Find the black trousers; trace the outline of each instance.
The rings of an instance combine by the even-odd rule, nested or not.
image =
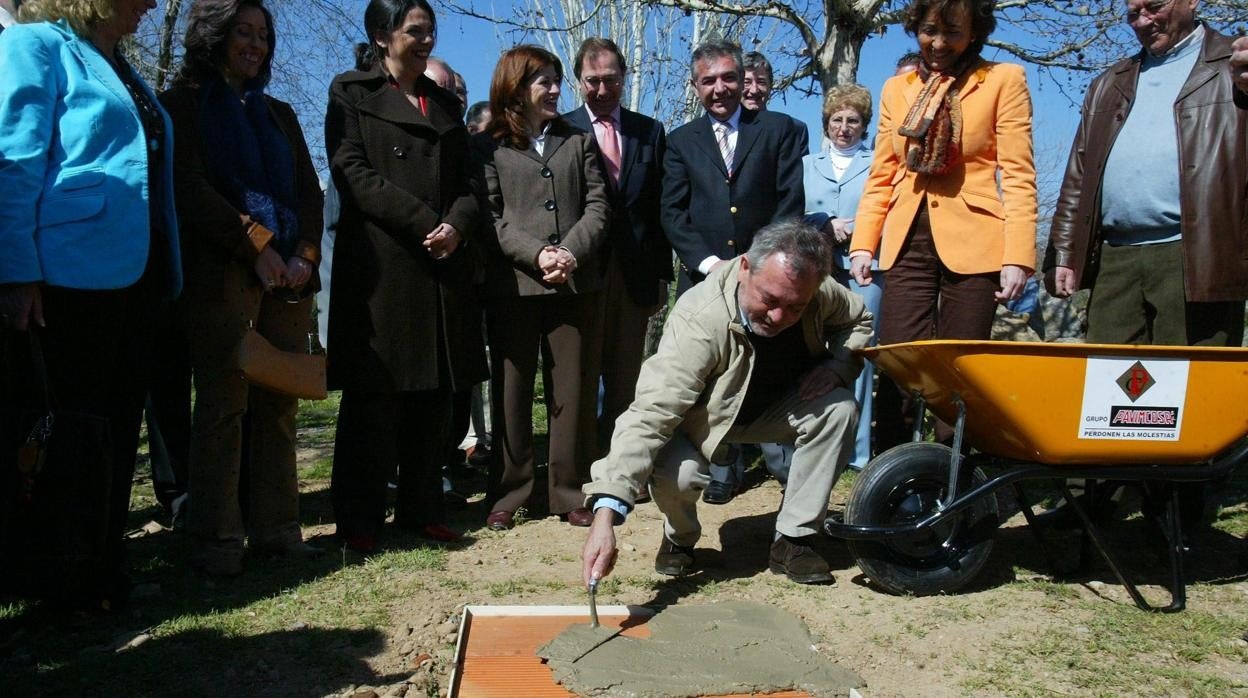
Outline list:
[[[151,365],[153,321],[162,295],[146,281],[150,275],[129,288],[114,290],[79,290],[50,286],[40,287],[46,327],[38,330],[54,404],[58,409],[96,415],[109,420],[113,473],[109,494],[110,509],[104,575],[97,586],[102,599],[124,591],[126,584],[124,542],[141,420]],[[23,333],[6,332],[5,367],[0,392],[16,405],[40,408],[43,399],[31,357],[29,338]]]
[[[385,520],[387,480],[398,464],[398,496],[394,522],[400,527],[414,529],[444,520],[441,475],[444,452],[442,448],[450,425],[451,393],[448,388],[396,393],[374,393],[343,389],[338,419],[331,484],[331,498],[339,535],[379,537]]]
[[[154,494],[161,505],[169,510],[174,500],[186,492],[191,433],[191,389],[192,375],[187,331],[179,316],[185,309],[184,305],[174,304],[160,313],[155,324],[153,356],[150,385],[145,408],[145,418],[147,424]]]

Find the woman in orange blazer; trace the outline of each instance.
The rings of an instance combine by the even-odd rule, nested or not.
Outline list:
[[[905,31],[917,37],[922,60],[918,70],[891,78],[883,88],[873,166],[856,214],[851,247],[851,273],[861,285],[871,283],[871,259],[878,248],[880,269],[888,271],[878,331],[881,344],[938,338],[987,339],[997,304],[1018,297],[1035,265],[1036,191],[1031,131],[1031,103],[1022,66],[988,62],[979,53],[995,26],[992,0],[914,0],[907,11]],[[882,411],[878,451],[905,438],[891,435]],[[901,427],[908,410],[903,404],[893,428]],[[900,395],[879,395],[886,402]]]

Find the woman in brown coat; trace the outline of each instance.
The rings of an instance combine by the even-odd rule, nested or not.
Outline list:
[[[458,99],[423,75],[436,35],[435,15],[426,0],[372,0],[365,11],[365,23],[375,64],[371,70],[346,72],[333,80],[326,122],[326,140],[334,183],[342,198],[332,275],[328,352],[330,388],[343,390],[336,437],[331,493],[339,535],[350,548],[370,553],[377,545],[385,515],[387,479],[399,465],[395,525],[432,538],[449,541],[459,535],[443,526],[440,449],[449,426],[452,390],[464,390],[486,378],[480,311],[472,282],[480,273],[480,253],[471,238],[479,223],[477,201],[470,186],[467,132],[458,115]]]
[[[291,107],[264,94],[276,41],[271,16],[260,0],[197,0],[189,14],[184,62],[172,88],[161,96],[173,122],[175,139],[174,183],[185,265],[185,310],[196,393],[188,468],[188,531],[193,539],[192,564],[209,575],[239,574],[245,536],[251,548],[277,552],[313,552],[301,539],[295,459],[296,398],[247,384],[238,369],[235,352],[250,324],[279,350],[304,351],[312,328],[311,295],[315,289],[322,222],[322,195],[301,129]],[[240,501],[243,415],[249,420],[247,506]]]
[[[579,526],[588,526],[593,516],[584,508],[580,489],[585,473],[577,464],[578,415],[584,377],[581,360],[582,345],[594,325],[595,292],[600,288],[602,276],[599,253],[606,237],[608,205],[594,138],[570,127],[557,115],[562,66],[556,56],[536,46],[520,46],[505,52],[495,69],[490,94],[492,120],[488,133],[477,136],[474,144],[493,225],[489,232],[485,287],[487,328],[490,343],[496,431],[494,452],[501,455],[501,471],[492,472],[490,497],[493,502],[487,524],[496,531],[511,527],[515,510],[526,503],[533,489],[532,398],[539,351],[544,369],[543,382],[549,422],[548,490],[550,511]]]

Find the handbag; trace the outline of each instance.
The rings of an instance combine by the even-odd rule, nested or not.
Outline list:
[[[284,351],[276,348],[251,325],[237,347],[237,364],[248,382],[272,391],[308,400],[319,400],[327,398],[326,358],[316,345],[314,333],[309,332],[308,351],[304,353]]]
[[[0,589],[15,594],[45,598],[81,598],[101,595],[100,581],[105,579],[113,472],[111,431],[108,419],[100,416],[56,408],[36,328],[28,330],[33,376],[43,404],[8,407],[0,413],[0,571]]]

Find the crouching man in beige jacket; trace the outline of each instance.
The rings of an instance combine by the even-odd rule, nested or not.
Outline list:
[[[871,337],[871,317],[860,298],[830,278],[831,243],[821,232],[796,220],[771,224],[757,232],[749,252],[716,270],[680,298],[668,318],[658,352],[644,363],[633,403],[616,423],[608,455],[592,465],[592,481],[583,488],[595,517],[582,553],[585,583],[609,574],[617,553],[613,526],[622,523],[646,484],[664,517],[664,535],[654,566],[659,573],[676,576],[693,571],[693,547],[702,533],[695,505],[709,478],[709,463],[726,462],[735,443],[789,442],[795,446],[790,475],[776,524],[777,535],[770,551],[770,568],[798,583],[832,582],[828,564],[810,545],[826,515],[830,492],[852,449],[858,410],[851,388],[863,364],[853,351],[867,346]]]

